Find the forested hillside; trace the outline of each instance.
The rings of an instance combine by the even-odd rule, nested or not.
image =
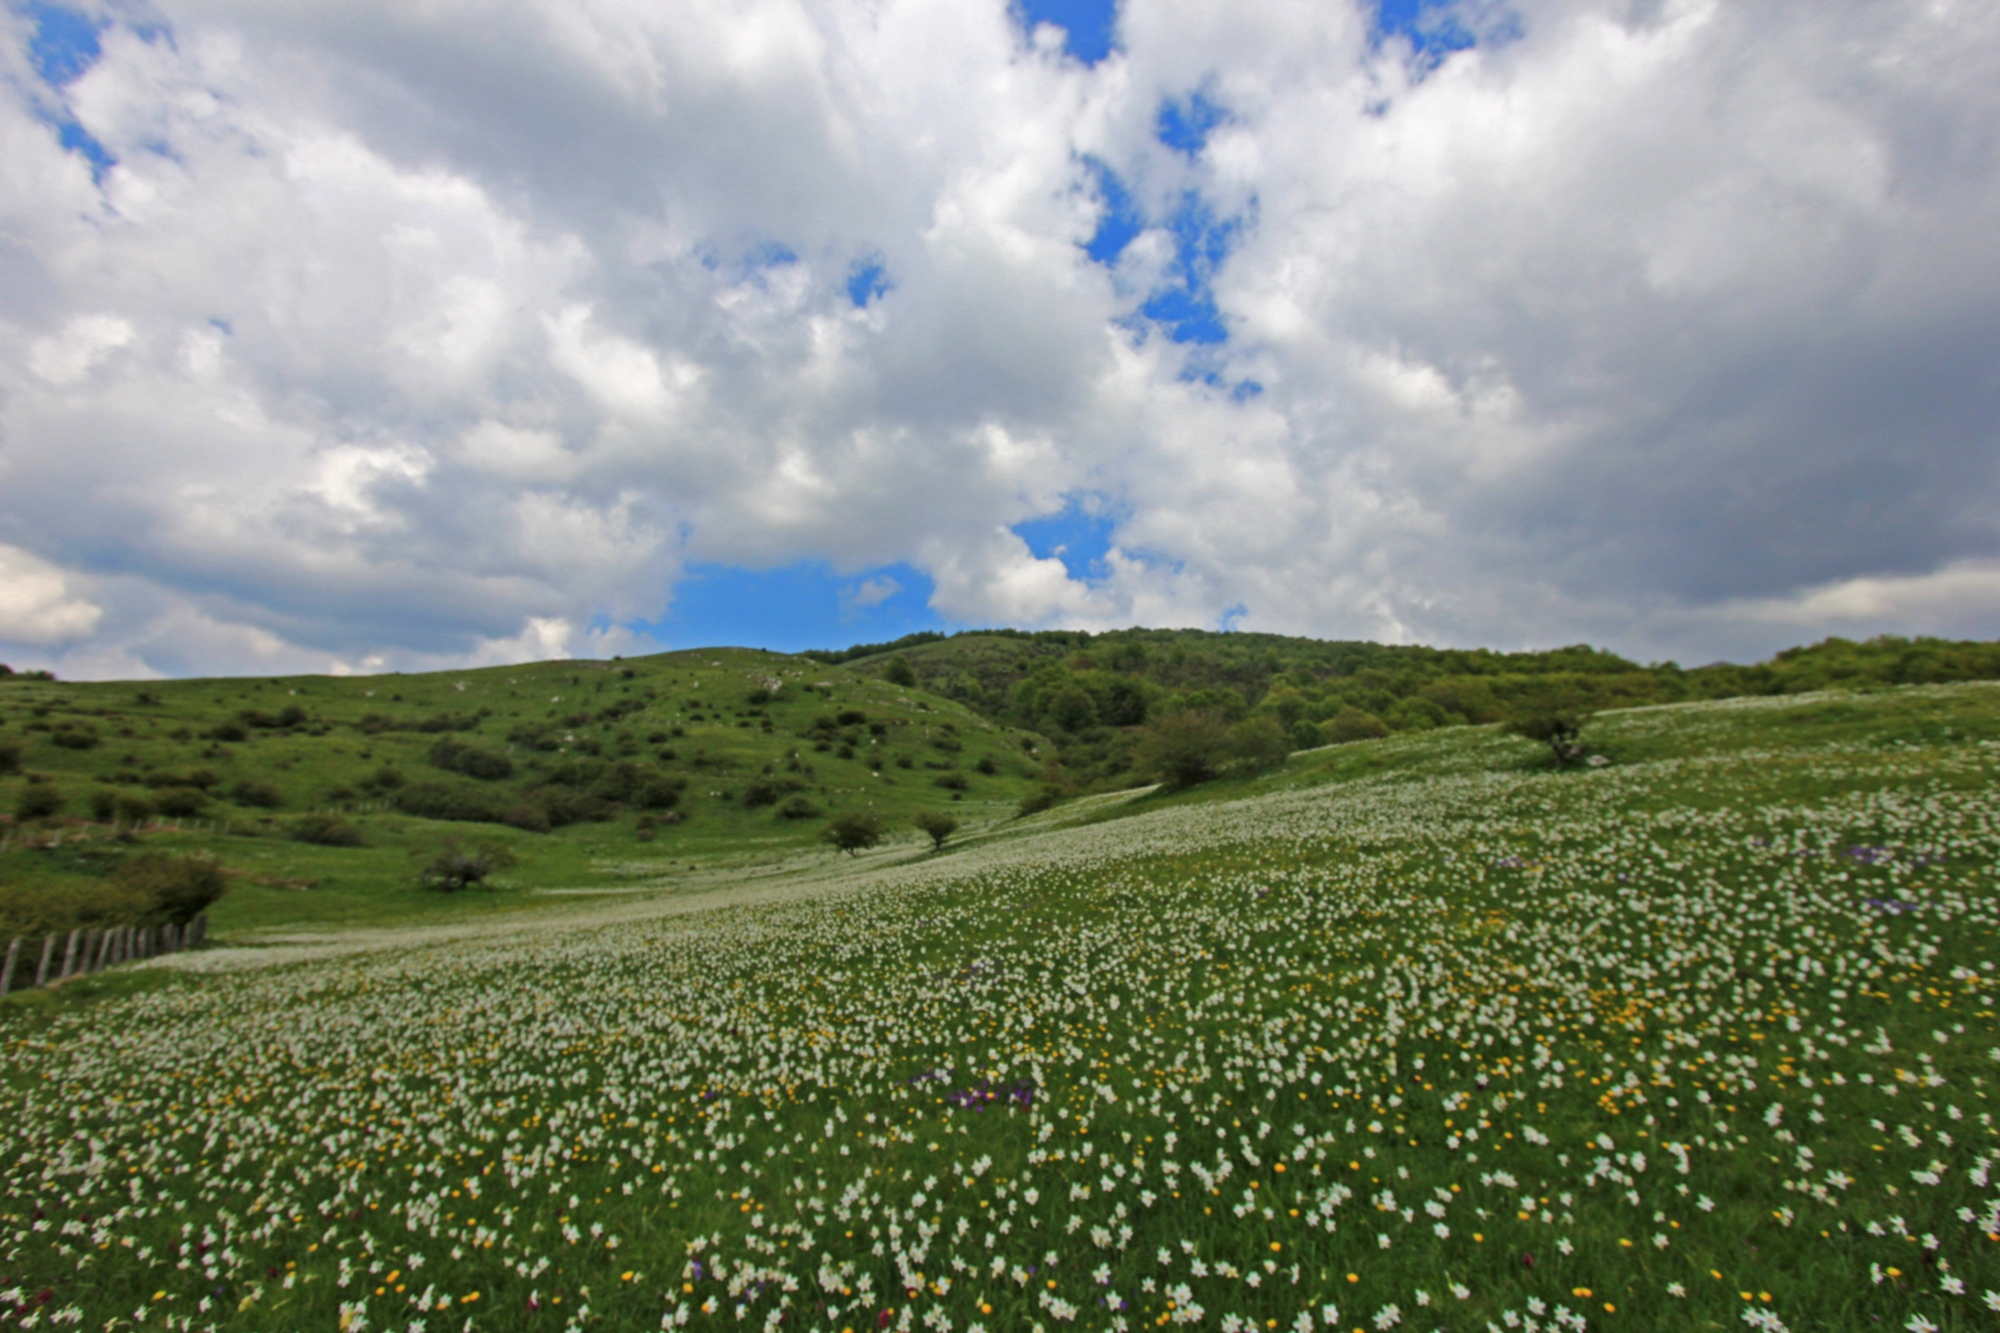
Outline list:
[[[1046,777],[1073,790],[1115,785],[1143,776],[1132,768],[1138,728],[1151,715],[1189,709],[1213,710],[1233,722],[1259,713],[1275,718],[1295,749],[1437,727],[1496,722],[1527,707],[1558,706],[1589,710],[1704,699],[1791,694],[1832,687],[1873,687],[2000,678],[2000,643],[1883,637],[1861,642],[1838,639],[1787,650],[1761,664],[1684,667],[1671,662],[1643,665],[1586,645],[1519,653],[1316,640],[1250,633],[1133,629],[1094,635],[1079,631],[1026,632],[1001,629],[955,634],[920,633],[892,642],[806,655],[952,698],[997,721],[1041,732],[1057,740],[1058,764]]]

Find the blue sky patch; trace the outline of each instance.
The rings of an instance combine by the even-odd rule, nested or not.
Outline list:
[[[81,76],[101,55],[97,24],[83,15],[54,5],[31,3],[22,11],[37,24],[29,46],[30,60],[37,73],[52,86],[62,87]]]
[[[776,569],[756,570],[713,564],[691,565],[675,588],[671,609],[659,622],[632,627],[672,648],[753,646],[788,652],[894,639],[910,632],[952,628],[927,605],[934,585],[920,570],[898,563],[843,577],[822,561],[805,561]]]
[[[1015,524],[1011,530],[1023,539],[1037,559],[1059,558],[1070,578],[1081,581],[1104,577],[1104,563],[1116,524],[1115,516],[1100,505],[1083,505],[1073,499],[1060,513]]]
[[[1205,146],[1212,130],[1229,119],[1227,111],[1197,90],[1183,98],[1163,100],[1156,119],[1155,133],[1161,143],[1191,158],[1198,156]]]
[[[850,269],[846,284],[846,291],[854,307],[864,308],[877,298],[887,294],[892,288],[884,263],[878,256],[857,263]]]
[[[1024,30],[1030,32],[1039,24],[1048,23],[1063,29],[1067,54],[1087,65],[1095,65],[1109,56],[1114,49],[1117,8],[1115,0],[1016,0],[1015,13]]]
[[[1097,158],[1085,158],[1085,164],[1092,176],[1103,208],[1096,231],[1084,247],[1090,259],[1105,265],[1113,264],[1128,245],[1144,230],[1145,220],[1124,183],[1116,173]]]
[[[1390,38],[1403,38],[1410,43],[1416,67],[1422,72],[1433,69],[1456,51],[1467,49],[1479,44],[1477,36],[1462,20],[1456,0],[1378,0],[1372,42],[1377,47]]]

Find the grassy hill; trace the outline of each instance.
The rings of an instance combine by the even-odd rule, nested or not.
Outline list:
[[[970,825],[1010,816],[1038,770],[1038,736],[986,720],[956,703],[806,659],[750,650],[705,650],[610,662],[560,662],[416,675],[197,680],[95,684],[0,676],[0,810],[13,816],[0,857],[0,936],[94,924],[118,910],[102,889],[119,864],[146,850],[213,854],[233,872],[233,890],[215,912],[221,930],[282,921],[367,921],[444,909],[414,887],[419,866],[450,838],[504,846],[517,860],[505,879],[512,890],[614,884],[692,863],[780,855],[811,847],[831,815],[870,810],[914,846],[910,818],[924,810],[948,811]],[[22,818],[55,803],[54,817]]]
[[[325,958],[214,949],[0,1005],[0,1293],[16,1325],[149,1321],[162,1328],[529,1329],[1288,1329],[1990,1329],[2000,1306],[2000,933],[2000,686],[1955,685],[1647,707],[1600,717],[1592,744],[1613,762],[1569,771],[1493,728],[1434,729],[1296,755],[1282,769],[1173,795],[1106,793],[1012,823],[937,855],[800,865],[741,904],[687,914],[668,874],[628,900],[574,899],[565,917],[517,915],[476,936],[410,929]]]
[[[1132,629],[1094,635],[1080,631],[931,633],[811,655],[881,679],[895,678],[958,701],[996,722],[1040,730],[1056,743],[1049,778],[1060,790],[1106,790],[1148,778],[1134,763],[1138,725],[1157,711],[1197,707],[1231,719],[1262,715],[1277,719],[1298,749],[1385,735],[1498,721],[1525,704],[1554,703],[1599,709],[1696,700],[1793,694],[1815,690],[2000,679],[2000,643],[1884,637],[1861,643],[1838,639],[1785,651],[1756,666],[1720,664],[1688,669],[1673,663],[1643,665],[1588,646],[1514,653],[1314,640],[1253,633]]]

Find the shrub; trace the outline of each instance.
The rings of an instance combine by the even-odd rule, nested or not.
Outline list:
[[[860,710],[848,709],[838,713],[834,720],[837,726],[843,727],[865,725],[868,720],[866,713]]]
[[[958,829],[958,821],[953,817],[937,812],[925,812],[917,815],[913,821],[914,825],[932,839],[934,851],[941,850],[949,836]]]
[[[228,798],[237,805],[251,808],[278,809],[283,803],[282,795],[275,787],[267,783],[244,780],[236,783],[228,791]]]
[[[248,740],[248,732],[243,726],[235,722],[225,722],[212,727],[207,733],[210,739],[219,742],[238,743]]]
[[[798,794],[783,802],[775,812],[778,818],[794,821],[819,817],[823,811],[806,797]]]
[[[147,902],[152,913],[173,924],[185,924],[222,897],[228,889],[222,868],[213,861],[199,857],[150,854],[125,862],[112,876],[114,884],[135,892]]]
[[[991,776],[996,775],[999,771],[997,762],[990,754],[981,757],[975,765],[976,770],[984,775]]]
[[[1062,793],[1054,787],[1043,785],[1022,798],[1017,808],[1017,817],[1026,817],[1052,808],[1063,799]]]
[[[0,774],[11,774],[20,771],[21,747],[16,743],[9,743],[0,744]]]
[[[22,821],[51,818],[60,813],[66,804],[66,798],[60,790],[52,784],[43,782],[31,782],[21,794],[16,806],[16,814]]]
[[[1311,721],[1303,719],[1293,724],[1290,730],[1290,742],[1293,749],[1304,750],[1317,748],[1326,744],[1326,737],[1320,725]]]
[[[529,722],[515,727],[507,735],[508,742],[529,750],[541,752],[552,752],[560,748],[561,738],[556,729],[545,723]]]
[[[884,673],[884,678],[888,683],[907,688],[917,686],[917,675],[908,659],[899,655],[891,659]]]
[[[311,813],[294,820],[287,831],[293,840],[316,845],[335,847],[360,847],[366,845],[362,833],[355,825],[336,815],[321,813]]]
[[[484,781],[504,780],[513,774],[513,762],[505,756],[447,737],[435,743],[428,754],[429,762],[439,768]]]
[[[161,815],[173,818],[195,817],[201,814],[206,804],[205,794],[197,788],[185,786],[165,787],[157,791],[154,798],[154,805]]]
[[[92,818],[99,822],[109,822],[117,815],[118,801],[118,792],[107,788],[93,790],[89,797],[89,806]]]
[[[969,789],[969,781],[962,773],[954,772],[947,772],[934,780],[934,786],[958,792],[962,792]]]
[[[1379,717],[1351,706],[1342,708],[1335,716],[1324,723],[1322,729],[1329,742],[1336,744],[1385,737],[1390,734],[1389,728]]]
[[[776,783],[762,780],[754,780],[746,786],[742,797],[745,807],[753,809],[776,804],[784,793]]]
[[[851,812],[836,817],[822,833],[822,838],[836,848],[853,856],[880,843],[885,828],[880,817],[871,813]]]
[[[76,723],[65,723],[57,726],[50,735],[51,742],[60,747],[77,750],[86,750],[96,747],[101,741],[96,729],[88,724]]]
[[[128,794],[120,794],[117,801],[115,814],[117,818],[128,823],[137,824],[156,815],[156,809],[152,802],[145,798]]]
[[[394,799],[395,808],[413,816],[445,821],[503,823],[504,808],[494,797],[479,789],[447,782],[420,782],[401,787]]]
[[[435,858],[426,865],[420,874],[419,881],[423,887],[436,891],[450,893],[485,883],[493,873],[514,863],[514,857],[504,848],[489,843],[466,849],[453,841],[447,843]]]

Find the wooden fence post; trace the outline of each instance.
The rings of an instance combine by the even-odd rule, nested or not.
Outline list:
[[[45,939],[36,976],[35,986],[40,989],[47,983],[56,937],[52,932]]]
[[[58,979],[66,979],[71,976],[75,967],[82,932],[82,928],[74,928],[70,934],[65,948],[61,970]]]
[[[5,956],[4,965],[0,965],[0,997],[4,997],[10,991],[20,952],[21,942],[20,937],[13,937]]]

